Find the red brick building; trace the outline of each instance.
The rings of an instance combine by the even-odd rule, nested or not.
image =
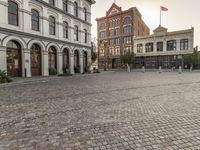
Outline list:
[[[134,47],[133,38],[138,36],[142,36],[149,35],[150,30],[149,29],[142,19],[142,17],[140,13],[136,7],[133,7],[127,10],[123,11],[122,12],[122,8],[113,3],[110,9],[106,12],[106,16],[99,18],[96,19],[97,23],[97,29],[98,51],[98,62],[99,68],[104,68],[105,63],[108,69],[114,68],[118,68],[122,67],[121,58],[121,57],[125,52],[129,51],[133,52]],[[102,43],[106,43],[107,44],[102,44]]]

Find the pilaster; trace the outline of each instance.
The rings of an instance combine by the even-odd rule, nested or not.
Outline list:
[[[49,76],[49,72],[48,61],[48,52],[47,51],[43,51],[42,54],[42,76]]]
[[[0,70],[4,70],[7,71],[7,64],[6,51],[6,47],[0,47]]]
[[[71,74],[74,74],[74,54],[72,54],[74,53],[70,54],[70,70]]]
[[[58,54],[57,65],[58,70],[57,68],[58,74],[62,74],[63,72],[63,57],[62,52],[59,52]]]
[[[81,52],[80,57],[80,73],[84,73],[83,60],[83,54]]]
[[[30,53],[30,49],[23,49],[22,65],[22,76],[25,77],[31,77],[31,64]]]

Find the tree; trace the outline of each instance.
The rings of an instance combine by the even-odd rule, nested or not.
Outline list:
[[[187,54],[183,56],[184,60],[184,63],[190,66],[192,70],[193,65],[197,65],[200,64],[200,52],[196,51],[193,51],[195,52],[191,54]]]
[[[94,42],[91,42],[91,56],[92,62],[93,64],[96,60],[97,59],[96,46]]]
[[[135,61],[135,54],[132,52],[126,52],[122,57],[122,59],[123,63],[127,65],[127,69],[129,73],[130,71],[130,65],[134,63]]]

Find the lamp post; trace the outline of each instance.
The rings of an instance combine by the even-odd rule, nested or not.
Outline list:
[[[108,70],[107,69],[107,58],[106,47],[107,41],[105,40],[103,40],[102,43],[104,47],[104,71]]]

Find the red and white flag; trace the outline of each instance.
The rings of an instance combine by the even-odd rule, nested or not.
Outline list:
[[[160,10],[163,11],[168,11],[168,8],[161,6],[160,5]]]

